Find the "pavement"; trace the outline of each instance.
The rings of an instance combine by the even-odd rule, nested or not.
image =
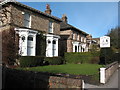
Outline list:
[[[120,83],[119,79],[120,81],[120,75],[119,77],[120,73],[120,68],[117,70],[116,70],[109,80],[106,84],[102,84],[98,86],[96,85],[89,84],[85,83],[84,87],[85,89],[83,90],[94,90],[92,89],[96,90],[100,90],[98,89],[103,90],[120,90],[120,85],[117,84],[120,84],[119,81]]]

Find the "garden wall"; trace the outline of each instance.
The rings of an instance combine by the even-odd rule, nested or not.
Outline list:
[[[10,88],[47,88],[45,89],[50,88],[79,88],[81,90],[83,85],[82,84],[82,80],[80,79],[76,79],[64,77],[62,77],[58,75],[54,75],[46,73],[38,72],[27,71],[15,70],[16,69],[3,68],[2,74],[3,74],[2,82],[3,86],[2,84],[3,89]]]
[[[100,68],[100,83],[101,83],[105,84],[110,78],[113,74],[118,68],[118,61],[116,61],[112,63],[103,68]]]

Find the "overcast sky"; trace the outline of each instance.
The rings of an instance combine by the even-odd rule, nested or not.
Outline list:
[[[44,12],[46,8],[46,4],[50,4],[51,9],[52,11],[52,15],[57,17],[60,18],[62,17],[62,14],[66,14],[68,18],[68,23],[85,32],[90,34],[95,38],[100,37],[106,34],[107,34],[108,30],[109,30],[118,26],[118,2],[22,2],[22,3],[39,10],[43,12]]]

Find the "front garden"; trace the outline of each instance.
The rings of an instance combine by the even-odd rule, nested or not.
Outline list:
[[[68,75],[72,75],[76,76],[72,78],[75,78],[77,76],[83,76],[91,78],[87,80],[89,80],[94,81],[98,83],[99,81],[99,68],[103,66],[104,65],[100,65],[98,64],[99,62],[99,57],[100,53],[98,52],[93,53],[89,52],[85,52],[83,53],[65,53],[65,54],[64,58],[60,57],[39,57],[41,56],[33,57],[28,56],[26,57],[21,57],[20,59],[21,67],[17,68],[17,69],[21,70],[30,71],[41,72],[45,72],[55,74],[59,74],[63,75],[62,74]]]

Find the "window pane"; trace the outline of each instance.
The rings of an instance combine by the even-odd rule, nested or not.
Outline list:
[[[52,43],[50,42],[52,41],[48,40],[48,44]]]
[[[56,42],[57,41],[53,40],[53,44],[56,44]]]
[[[24,25],[25,27],[29,27],[29,21],[24,20]]]
[[[24,25],[25,27],[29,27],[30,21],[30,14],[26,13],[24,15]]]
[[[24,19],[29,20],[30,18],[30,14],[26,13],[25,12]]]
[[[48,33],[53,33],[53,21],[52,23],[50,20],[49,25]]]
[[[28,39],[29,41],[33,41],[33,37],[29,36]]]

